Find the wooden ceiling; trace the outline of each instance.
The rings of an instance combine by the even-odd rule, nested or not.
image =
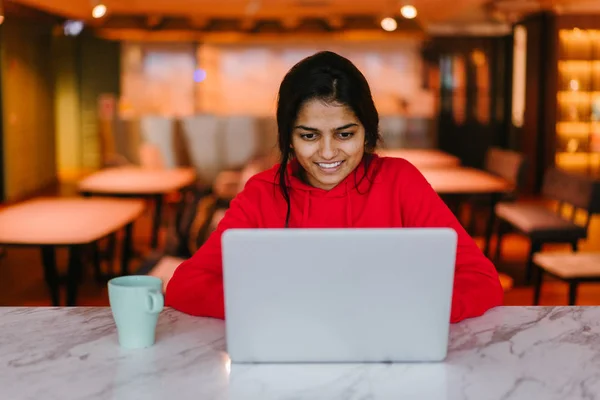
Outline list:
[[[24,5],[66,18],[83,20],[90,26],[110,37],[162,38],[179,37],[183,34],[232,33],[267,33],[274,34],[295,32],[302,34],[310,33],[362,31],[377,31],[382,34],[379,24],[380,19],[387,16],[395,17],[399,24],[398,32],[446,31],[464,34],[468,26],[509,28],[511,23],[528,13],[544,10],[554,10],[558,12],[591,12],[600,13],[600,0],[3,0]],[[418,9],[417,20],[405,20],[400,15],[400,7],[405,4],[412,4]],[[100,2],[107,6],[107,15],[95,21],[91,16],[92,7]]]
[[[402,4],[409,3],[417,7],[420,21],[430,22],[447,20],[469,9],[476,8],[490,0],[344,0],[343,0],[102,0],[112,15],[174,16],[188,16],[196,18],[250,18],[271,19],[338,16],[351,15],[379,15],[398,14]],[[91,20],[91,12],[96,0],[11,0],[27,5],[71,18]]]

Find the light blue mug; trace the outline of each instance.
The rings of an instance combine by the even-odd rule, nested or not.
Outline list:
[[[164,300],[162,292],[162,280],[156,277],[137,275],[112,278],[108,283],[109,299],[111,308],[117,329],[119,343],[122,347],[130,349],[141,348],[152,346],[155,341],[155,332],[159,313],[164,309]]]

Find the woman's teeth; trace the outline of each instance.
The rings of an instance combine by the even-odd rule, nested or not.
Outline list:
[[[340,162],[328,163],[316,163],[322,168],[335,168],[341,165],[342,161],[338,161]]]

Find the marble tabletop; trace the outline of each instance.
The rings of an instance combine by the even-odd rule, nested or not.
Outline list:
[[[448,357],[444,363],[417,364],[231,365],[225,350],[223,321],[188,316],[167,308],[160,316],[155,347],[138,350],[125,350],[118,347],[113,320],[109,308],[0,308],[0,399],[254,399],[502,399],[600,399],[600,307],[498,307],[481,317],[451,325]]]

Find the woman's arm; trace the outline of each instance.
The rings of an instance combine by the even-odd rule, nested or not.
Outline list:
[[[481,315],[491,308],[502,304],[503,298],[503,292],[496,269],[490,260],[485,256],[454,215],[418,170],[410,163],[403,161],[400,174],[398,175],[402,218],[404,226],[411,227],[450,227],[458,233],[458,240],[451,317],[451,322],[458,322],[464,319]]]
[[[223,291],[222,268],[221,236],[225,230],[235,228],[254,228],[257,224],[252,210],[255,210],[256,199],[250,193],[257,194],[253,187],[246,187],[231,203],[229,208],[215,230],[197,252],[189,259],[181,264],[175,271],[167,286],[165,304],[190,315],[211,317],[224,319],[224,296]]]

